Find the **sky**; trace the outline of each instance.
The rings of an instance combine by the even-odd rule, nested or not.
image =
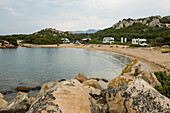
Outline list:
[[[90,29],[102,29],[110,27],[115,23],[125,18],[133,18],[133,19],[146,17],[151,16],[159,15],[164,16],[170,15],[170,0],[0,0],[0,35],[9,34],[30,34],[45,28],[54,28],[58,30],[67,31],[85,30]]]

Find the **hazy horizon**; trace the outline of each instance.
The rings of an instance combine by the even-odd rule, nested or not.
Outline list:
[[[108,1],[100,0],[85,0],[87,1],[79,0],[35,0],[23,0],[25,1],[19,0],[0,0],[0,21],[1,19],[0,26],[0,35],[23,34],[28,34],[36,32],[42,29],[49,28],[54,28],[58,30],[65,31],[76,31],[78,30],[85,31],[89,29],[102,29],[110,27],[115,23],[125,18],[131,18],[135,19],[140,18],[159,15],[163,17],[164,16],[168,16],[170,11],[170,6],[169,8],[170,0],[164,0],[160,1],[156,0],[146,0],[140,1],[130,0],[126,1],[122,0],[106,0]]]

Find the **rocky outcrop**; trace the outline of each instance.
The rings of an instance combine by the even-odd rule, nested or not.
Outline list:
[[[31,104],[29,100],[28,95],[25,93],[20,94],[22,93],[18,94],[18,96],[11,101],[5,106],[1,108],[0,109],[0,113],[26,113],[24,112],[28,111],[29,108]]]
[[[131,77],[119,76],[111,81],[111,83],[109,83],[106,95],[106,99],[108,104],[108,108],[110,113],[136,113],[142,112],[140,113],[152,112],[156,113],[161,112],[169,112],[170,110],[170,99],[162,95],[144,80],[136,77]]]
[[[89,79],[91,80],[84,81],[83,84],[83,85],[88,86],[89,86],[93,87],[97,89],[101,89],[101,87],[97,80],[93,79]]]
[[[85,74],[80,73],[73,79],[77,79],[79,82],[83,83],[85,81],[89,79],[84,75]]]
[[[0,48],[4,49],[9,48],[16,48],[18,47],[11,44],[9,45],[10,44],[5,44],[2,46],[0,46]]]
[[[112,26],[114,27],[112,28],[119,29],[130,26],[136,23],[141,23],[147,25],[145,26],[153,27],[157,26],[161,27],[165,26],[169,28],[170,28],[169,24],[168,26],[167,23],[161,23],[159,20],[163,18],[160,16],[153,16],[149,17],[140,19],[129,19],[131,18],[127,19],[122,19],[124,20],[120,21]]]
[[[51,87],[51,89],[46,90],[46,92],[35,101],[31,106],[28,112],[26,113],[41,112],[55,112],[74,113],[98,113],[102,112],[102,108],[98,105],[97,105],[95,101],[89,94],[84,87],[79,81],[75,79],[70,79],[72,80],[63,81],[58,83],[53,87]]]
[[[109,82],[106,95],[106,99],[108,104],[108,108],[110,113],[130,113],[143,112],[141,113],[150,112],[168,112],[170,109],[170,99],[169,99],[161,94],[155,89],[153,87],[157,86],[161,86],[161,84],[160,83],[152,72],[144,68],[137,59],[135,59],[125,67],[120,75]]]
[[[157,79],[155,75],[150,71],[144,68],[136,58],[135,60],[134,60],[125,67],[119,76],[133,76],[135,77],[144,79],[144,80],[154,87],[157,86],[161,86],[161,84]]]

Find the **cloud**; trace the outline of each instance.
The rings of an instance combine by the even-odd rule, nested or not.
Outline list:
[[[10,14],[12,14],[14,16],[20,16],[20,14],[13,9],[8,7],[1,7],[1,10],[3,10]]]
[[[113,25],[115,23],[124,18],[132,18],[145,17],[154,15],[158,15],[165,16],[169,14],[170,10],[169,6],[170,2],[169,0],[143,0],[139,1],[133,0],[1,0],[0,5],[0,18],[1,22],[0,25],[1,26],[0,31],[1,34],[22,33],[31,33],[37,30],[48,27],[52,27],[61,30],[85,30],[90,28],[99,29],[106,28]]]

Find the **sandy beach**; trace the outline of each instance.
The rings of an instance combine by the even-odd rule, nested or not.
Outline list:
[[[93,50],[97,50],[111,52],[117,53],[132,57],[132,58],[136,58],[138,59],[149,66],[153,71],[162,71],[166,70],[170,75],[170,54],[168,53],[161,53],[161,49],[156,49],[152,47],[148,48],[129,48],[128,46],[124,45],[107,45],[91,44],[87,45],[81,44],[60,44],[59,46],[55,45],[38,45],[26,44],[22,44],[22,46],[27,47],[58,47],[75,48],[79,48]]]

